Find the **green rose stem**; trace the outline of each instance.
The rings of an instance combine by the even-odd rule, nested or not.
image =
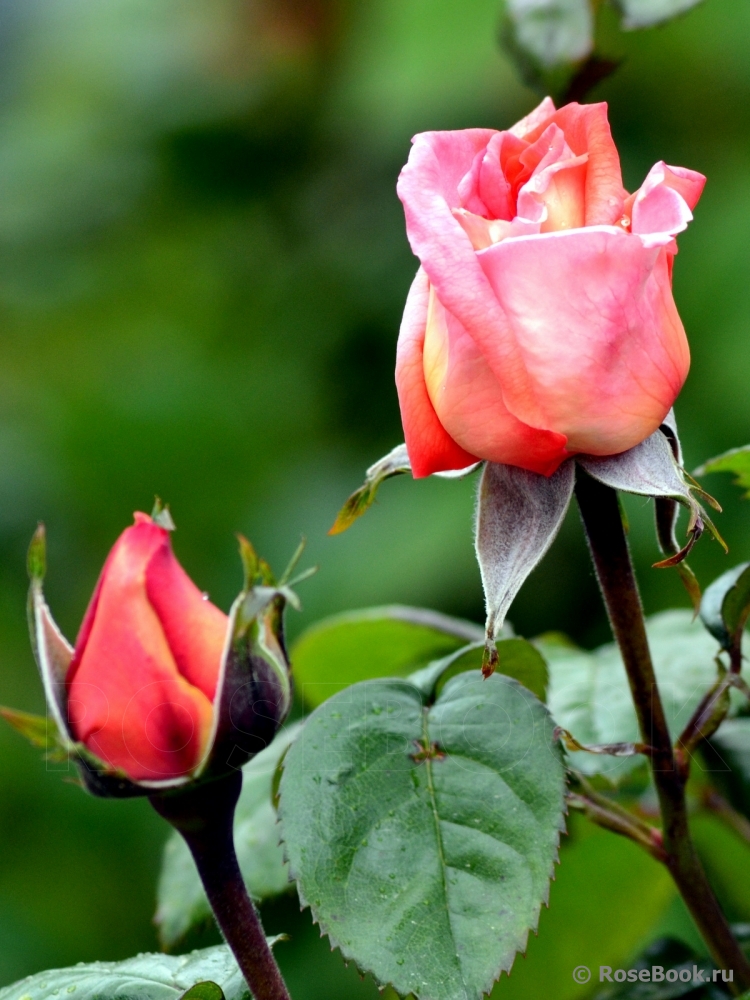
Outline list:
[[[659,802],[663,829],[664,861],[715,961],[720,968],[734,971],[733,989],[738,994],[750,988],[750,966],[733,935],[700,862],[689,832],[685,793],[686,775],[677,769],[672,743],[650,654],[641,603],[616,492],[579,472],[575,491],[594,564],[613,632],[619,646],[627,673],[643,742],[651,747],[650,762]]]
[[[152,796],[150,800],[156,811],[176,828],[185,840],[191,852],[216,919],[255,1000],[291,1000],[266,938],[257,911],[247,892],[236,857],[233,832],[234,813],[242,785],[242,772],[238,770],[229,775],[186,790]]]

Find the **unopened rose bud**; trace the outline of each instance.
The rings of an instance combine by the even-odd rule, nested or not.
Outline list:
[[[69,723],[72,735],[105,763],[126,773],[133,781],[150,781],[188,775],[196,769],[205,756],[213,727],[213,709],[229,618],[204,597],[179,564],[172,551],[169,531],[155,523],[149,516],[137,512],[134,525],[123,532],[108,557],[78,635],[75,651],[66,679]]]
[[[104,795],[150,794],[235,770],[269,743],[290,709],[291,694],[289,671],[283,640],[283,611],[288,600],[296,601],[288,587],[277,586],[266,564],[257,558],[248,542],[241,540],[246,585],[227,616],[207,599],[180,566],[171,548],[169,513],[157,507],[154,517],[136,512],[134,525],[122,532],[106,561],[73,650],[58,630],[43,599],[44,535],[40,528],[30,551],[32,633],[38,662],[60,741],[76,760],[89,791]]]

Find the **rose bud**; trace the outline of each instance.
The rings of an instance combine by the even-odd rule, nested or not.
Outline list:
[[[618,454],[640,443],[660,426],[684,383],[689,367],[689,348],[670,288],[676,234],[686,228],[706,180],[700,173],[660,163],[653,167],[639,191],[631,195],[623,188],[618,154],[610,133],[605,104],[554,106],[549,98],[509,131],[478,129],[418,134],[398,184],[410,244],[421,264],[407,300],[398,343],[396,378],[409,459],[414,477],[464,468],[481,459],[551,475],[566,457],[579,453],[601,456]]]
[[[51,712],[57,727],[57,745],[73,756],[90,791],[105,795],[148,795],[236,769],[269,743],[290,709],[291,694],[289,668],[283,641],[283,614],[286,603],[297,599],[286,585],[276,585],[266,564],[257,558],[248,541],[240,539],[246,585],[227,616],[207,599],[185,573],[172,552],[170,534],[173,527],[169,513],[158,506],[152,516],[136,512],[134,525],[124,531],[109,554],[72,650],[52,620],[41,590],[44,573],[44,530],[40,527],[30,549],[32,637]],[[11,712],[4,715],[23,729]]]

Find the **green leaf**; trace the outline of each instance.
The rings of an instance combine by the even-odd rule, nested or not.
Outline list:
[[[0,1000],[58,1000],[62,996],[75,995],[76,1000],[176,1000],[199,983],[201,987],[212,986],[222,991],[227,1000],[249,1000],[249,991],[229,949],[223,944],[178,957],[161,954],[145,954],[120,962],[100,962],[38,973],[10,986],[0,990]],[[207,992],[200,993],[200,1000],[219,1000],[215,989],[212,996]]]
[[[711,459],[694,471],[696,476],[720,472],[729,472],[735,475],[734,484],[745,490],[744,499],[750,499],[750,444],[739,448],[732,449]]]
[[[521,638],[510,638],[497,642],[496,646],[498,657],[497,672],[517,680],[538,697],[541,701],[545,701],[548,678],[547,665],[542,655],[531,643]],[[485,647],[484,643],[474,643],[432,664],[409,676],[409,680],[423,691],[429,699],[440,692],[449,679],[461,673],[482,668]]]
[[[622,15],[622,26],[624,30],[631,30],[650,27],[662,23],[687,12],[702,0],[614,0]]]
[[[210,981],[197,983],[183,994],[181,1000],[225,1000],[224,993],[219,985]]]
[[[506,0],[501,35],[504,46],[517,64],[522,75],[528,82],[537,83],[552,71],[562,67],[572,67],[584,60],[592,51],[594,39],[594,20],[590,0]]]
[[[724,649],[730,650],[744,628],[750,611],[750,563],[745,562],[731,569],[715,580],[706,590],[701,603],[700,616],[703,623],[708,630],[720,643]]]
[[[292,888],[279,840],[279,831],[271,797],[272,780],[279,760],[303,726],[299,723],[280,732],[269,747],[257,755],[243,768],[244,780],[235,820],[235,843],[241,870],[251,896],[258,901],[276,896]],[[162,944],[171,949],[192,929],[211,920],[211,910],[189,850],[181,836],[175,832],[166,843],[157,897],[158,905],[155,919]]]
[[[590,653],[543,636],[535,642],[547,661],[550,673],[548,705],[556,722],[583,744],[597,744],[639,742],[640,735],[625,671],[616,644],[608,644]],[[671,610],[648,618],[647,629],[654,665],[672,736],[677,738],[703,696],[717,679],[717,667],[714,659],[720,650],[714,640],[687,610]],[[583,753],[571,753],[569,758],[576,769],[586,774],[602,773],[617,781],[645,760],[639,756],[619,758]],[[740,692],[731,691],[733,712],[745,701]]]
[[[316,624],[301,635],[290,652],[297,688],[307,705],[317,706],[335,693],[356,682],[384,676],[406,676],[421,666],[455,652],[467,643],[483,640],[485,631],[475,624],[422,609],[391,605],[335,615]]]
[[[590,823],[578,813],[570,813],[568,820],[571,836],[562,838],[559,867],[550,889],[549,909],[542,910],[538,936],[531,935],[524,960],[516,962],[509,979],[503,978],[492,995],[494,1000],[590,1000],[592,992],[602,988],[598,983],[598,967],[628,968],[636,951],[649,936],[678,894],[666,869],[628,839],[616,836]],[[593,981],[586,987],[577,987],[570,974],[579,964],[592,969]],[[612,900],[616,900],[616,919],[612,919]]]
[[[564,769],[547,709],[518,682],[495,674],[486,680],[473,670],[450,679],[435,704],[428,708],[415,685],[399,679],[369,681],[340,692],[315,711],[286,757],[282,779],[280,816],[286,849],[302,900],[343,955],[402,995],[413,994],[422,1000],[478,1000],[525,947],[529,930],[536,927],[542,902],[546,902],[563,820]]]

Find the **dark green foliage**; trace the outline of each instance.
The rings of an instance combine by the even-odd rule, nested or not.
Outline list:
[[[543,636],[535,643],[547,661],[550,673],[549,706],[555,720],[583,744],[626,743],[638,741],[640,736],[630,693],[619,652],[614,644],[610,643],[592,652],[577,649],[553,636],[548,639]],[[646,622],[654,665],[672,735],[677,738],[701,699],[717,679],[716,657],[719,647],[687,610],[676,610],[655,615]],[[617,780],[642,765],[645,759],[639,756],[619,758],[580,753],[571,754],[574,767],[587,774],[603,773],[611,780]],[[731,703],[735,712],[744,704],[743,696],[734,691]]]
[[[484,632],[479,626],[424,609],[399,606],[386,606],[339,614],[315,624],[298,639],[291,653],[296,686],[306,704],[314,707],[344,688],[359,681],[379,677],[404,676],[433,660],[453,653],[468,642],[481,640]]]
[[[496,674],[485,681],[478,671],[454,676],[430,708],[417,687],[403,680],[368,681],[341,692],[316,709],[285,759],[281,788],[282,836],[300,895],[335,946],[384,984],[391,983],[400,994],[413,993],[422,1000],[477,1000],[525,946],[529,930],[535,928],[547,894],[563,821],[564,777],[560,752],[552,739],[552,723],[540,701],[516,682]]]
[[[723,649],[729,650],[740,641],[750,609],[750,563],[742,563],[723,574],[706,589],[700,606],[700,617],[707,629],[720,643]]]
[[[703,475],[720,472],[728,472],[734,475],[734,484],[747,492],[743,493],[746,498],[750,497],[750,446],[745,446],[731,449],[723,454],[713,458],[702,464],[696,471],[696,475]]]
[[[185,1000],[250,1000],[247,987],[228,948],[220,945],[180,957],[157,954],[145,954],[117,963],[98,962],[87,965],[81,964],[71,968],[41,972],[0,991],[0,1000],[25,1000],[28,996],[38,1000],[50,1000],[54,997],[74,995],[82,1000],[180,1000],[184,994]]]

